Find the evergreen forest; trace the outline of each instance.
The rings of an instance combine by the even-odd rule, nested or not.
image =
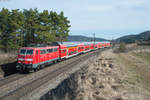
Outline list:
[[[13,49],[13,50],[17,50],[18,48],[27,46],[29,44],[36,43],[34,44],[47,43],[59,41],[66,41],[69,34],[70,22],[67,17],[65,17],[63,12],[58,13],[53,11],[43,10],[44,11],[39,11],[36,9],[28,9],[21,10],[17,9],[11,10],[4,8],[0,10],[0,49],[4,50],[6,52]]]

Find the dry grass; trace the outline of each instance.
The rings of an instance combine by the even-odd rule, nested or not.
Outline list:
[[[110,51],[105,51],[100,55],[98,59],[91,64],[87,69],[87,73],[84,74],[84,79],[80,79],[77,93],[75,100],[149,100],[150,96],[150,70],[149,63],[147,63],[142,59],[130,53],[119,53],[117,54],[112,52],[112,50],[108,50]]]
[[[128,53],[124,54],[118,54],[117,57],[118,55],[118,60],[124,67],[124,71],[125,71],[127,75],[126,75],[127,77],[126,82],[130,83],[128,84],[136,85],[137,87],[141,87],[145,89],[146,90],[150,91],[150,69],[149,64],[146,63],[145,60],[148,61],[146,60],[150,60],[150,59],[146,58],[143,59],[145,59],[144,61],[141,57],[140,59],[136,57],[138,56],[139,58],[139,55],[136,56],[134,55],[136,54],[132,55],[131,55]],[[144,56],[142,55],[140,55],[140,56]]]
[[[150,53],[133,53],[133,55],[147,62],[148,63],[150,63]]]

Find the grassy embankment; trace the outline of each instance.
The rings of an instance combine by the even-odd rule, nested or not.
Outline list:
[[[150,53],[133,53],[133,55],[139,58],[140,58],[150,64]]]
[[[117,54],[117,56],[119,63],[121,63],[122,66],[123,64],[123,70],[124,70],[126,74],[126,78],[124,82],[127,82],[129,84],[142,88],[145,90],[149,91],[150,93],[150,54],[140,53],[120,53],[122,54]]]

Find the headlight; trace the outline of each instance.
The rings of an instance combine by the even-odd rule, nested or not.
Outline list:
[[[26,59],[26,61],[33,61],[33,59]]]

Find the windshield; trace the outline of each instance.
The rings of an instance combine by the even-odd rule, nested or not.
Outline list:
[[[27,50],[26,55],[32,55],[33,54],[33,50]]]
[[[28,50],[24,49],[21,49],[20,52],[21,55],[32,55],[33,54],[33,50],[32,49]]]
[[[25,49],[21,49],[20,52],[20,54],[25,55],[26,51]]]

